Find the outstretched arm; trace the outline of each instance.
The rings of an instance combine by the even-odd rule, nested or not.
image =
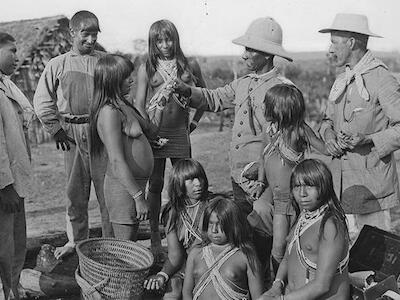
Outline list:
[[[201,69],[199,64],[198,64],[197,60],[193,59],[189,62],[189,63],[192,69],[194,77],[196,78],[196,86],[199,87],[206,88],[206,84],[202,75]],[[204,110],[198,109],[197,109],[194,115],[190,124],[190,132],[194,131],[198,125],[199,122],[204,113]]]

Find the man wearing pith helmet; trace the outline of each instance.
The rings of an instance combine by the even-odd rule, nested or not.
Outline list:
[[[235,107],[235,117],[232,132],[232,139],[230,149],[230,162],[234,199],[243,206],[243,210],[246,214],[250,213],[249,220],[255,228],[255,239],[260,247],[256,249],[264,265],[268,265],[271,242],[271,215],[272,211],[271,204],[260,197],[256,202],[252,196],[258,190],[260,194],[266,183],[264,179],[250,185],[242,180],[240,175],[245,166],[251,162],[258,161],[262,146],[262,133],[265,122],[263,104],[266,91],[272,87],[288,80],[278,76],[277,70],[274,66],[274,57],[278,56],[292,61],[291,57],[282,46],[282,28],[272,17],[264,17],[254,20],[243,35],[233,41],[233,43],[245,47],[242,57],[250,73],[224,86],[213,90],[202,88],[192,88],[179,81],[176,91],[190,98],[190,105],[205,110],[217,112],[227,108]]]
[[[387,230],[391,230],[390,208],[397,206],[399,202],[399,188],[395,161],[393,155],[394,151],[400,148],[400,85],[384,64],[367,49],[367,44],[369,37],[381,37],[369,30],[367,17],[363,15],[351,14],[337,14],[331,27],[320,30],[321,33],[331,33],[331,45],[329,49],[329,55],[334,65],[339,68],[343,68],[343,72],[339,74],[332,87],[327,105],[326,115],[322,123],[320,133],[327,143],[329,151],[336,156],[331,163],[336,186],[336,190],[349,221],[349,229],[351,237],[355,238],[363,225],[367,224]]]

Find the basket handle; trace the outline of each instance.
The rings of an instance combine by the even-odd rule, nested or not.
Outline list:
[[[94,285],[90,285],[80,274],[79,269],[79,267],[78,267],[75,272],[75,277],[78,284],[82,289],[82,285],[84,286],[85,292],[85,293],[90,295],[94,293],[96,293],[98,294],[103,287],[107,284],[110,279],[110,277],[107,277],[98,283]]]

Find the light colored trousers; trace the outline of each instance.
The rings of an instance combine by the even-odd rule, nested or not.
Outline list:
[[[392,228],[391,226],[391,222],[390,209],[380,211],[366,214],[346,214],[346,216],[351,243],[352,244],[354,243],[364,225],[368,225],[380,228],[380,229],[391,232]]]
[[[19,299],[17,288],[19,281],[21,271],[25,262],[26,248],[26,228],[25,209],[22,199],[22,207],[20,212],[12,213],[4,213],[0,207],[0,275],[3,291],[0,290],[0,299],[9,299],[11,289],[16,299]]]
[[[66,124],[67,134],[75,140],[76,145],[70,144],[70,150],[64,152],[64,159],[67,178],[66,192],[67,196],[67,216],[66,214],[68,243],[67,245],[74,246],[77,242],[88,238],[88,205],[90,194],[91,182],[93,182],[97,198],[99,205],[102,223],[102,231],[103,237],[112,237],[113,233],[104,199],[104,180],[107,164],[107,155],[103,154],[97,157],[91,157],[89,150],[89,124]]]

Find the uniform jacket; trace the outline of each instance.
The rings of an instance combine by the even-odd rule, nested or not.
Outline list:
[[[250,162],[258,160],[261,152],[262,144],[262,129],[266,122],[264,115],[264,99],[267,90],[277,84],[290,81],[282,77],[279,77],[275,69],[261,76],[257,77],[252,74],[247,75],[236,80],[222,87],[213,90],[202,88],[192,88],[192,98],[203,100],[203,105],[196,108],[216,112],[228,108],[235,107],[235,117],[232,132],[232,140],[230,146],[230,162],[232,178],[239,184],[240,174],[244,166]]]

